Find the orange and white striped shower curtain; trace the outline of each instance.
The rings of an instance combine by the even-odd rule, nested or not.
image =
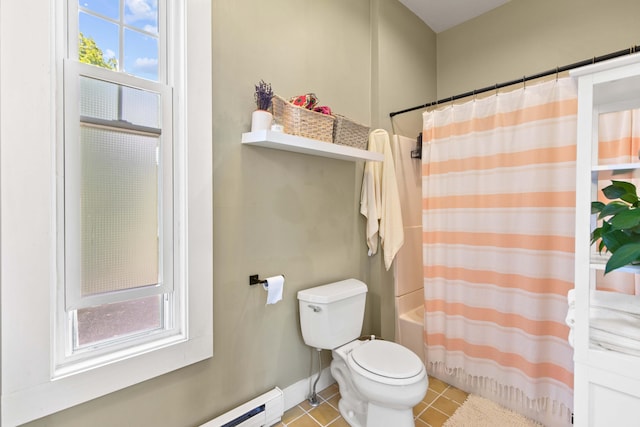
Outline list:
[[[573,82],[567,78],[552,81],[424,113],[423,184],[423,236],[426,362],[430,374],[467,391],[479,394],[550,426],[569,426],[573,404],[573,352],[567,341],[567,292],[573,287],[574,265],[575,163],[577,95]]]

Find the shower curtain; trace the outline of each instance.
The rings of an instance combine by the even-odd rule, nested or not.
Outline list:
[[[567,293],[573,286],[574,259],[575,159],[577,96],[574,84],[568,77],[424,113],[423,182],[423,240],[425,312],[425,352],[428,371],[431,375],[467,391],[481,395],[550,426],[569,426],[573,404],[573,352],[567,341]]]

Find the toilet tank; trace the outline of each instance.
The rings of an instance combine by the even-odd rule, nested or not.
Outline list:
[[[299,291],[297,295],[299,302],[301,327],[304,342],[311,347],[322,349],[334,349],[358,338],[361,333],[364,315],[367,288],[366,284],[356,279],[345,280],[311,288]]]

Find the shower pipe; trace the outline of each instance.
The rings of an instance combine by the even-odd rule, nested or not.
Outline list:
[[[421,105],[390,113],[391,118],[397,115],[413,111],[430,107],[464,98],[499,89],[532,80],[548,76],[573,69],[603,61],[635,53],[640,51],[640,46],[633,46],[633,47],[617,51],[601,56],[595,57],[564,66],[559,67],[532,75],[493,85],[471,91],[432,102]]]

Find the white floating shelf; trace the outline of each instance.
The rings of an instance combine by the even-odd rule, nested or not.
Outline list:
[[[340,145],[283,133],[265,130],[261,131],[242,133],[242,143],[261,147],[277,149],[294,152],[343,160],[356,161],[366,160],[367,161],[384,161],[384,155],[380,153],[372,152],[348,146]]]

